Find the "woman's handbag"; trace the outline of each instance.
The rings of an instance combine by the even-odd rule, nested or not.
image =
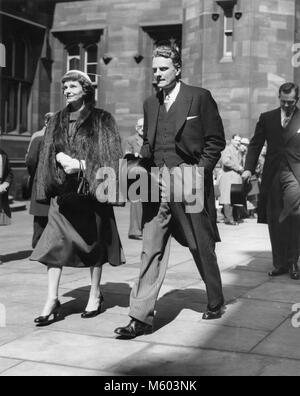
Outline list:
[[[86,177],[86,173],[80,161],[80,169],[77,175],[72,175],[67,178],[64,189],[66,191],[59,195],[57,201],[58,205],[62,208],[80,212],[87,211],[91,210],[91,197],[89,189],[89,183]]]

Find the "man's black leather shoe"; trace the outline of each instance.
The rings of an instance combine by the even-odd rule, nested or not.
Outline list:
[[[290,270],[290,276],[292,280],[299,280],[300,278],[300,273],[298,265],[294,265]]]
[[[116,333],[120,338],[127,339],[132,339],[141,336],[145,335],[150,334],[154,331],[153,330],[152,326],[139,321],[135,319],[132,319],[128,326],[124,327],[117,328],[115,331],[115,335]]]
[[[281,268],[277,269],[275,269],[267,274],[271,277],[276,277],[284,275],[288,273],[288,270]]]
[[[202,319],[205,320],[214,320],[219,319],[221,318],[223,314],[224,306],[221,306],[221,307],[214,310],[212,310],[208,308],[207,310],[203,315]]]

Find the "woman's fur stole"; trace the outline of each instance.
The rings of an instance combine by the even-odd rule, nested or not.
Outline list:
[[[119,161],[122,157],[121,139],[114,119],[111,114],[103,110],[94,108],[92,105],[87,105],[81,113],[76,123],[76,131],[71,138],[68,138],[69,116],[69,111],[68,107],[54,115],[51,119],[46,130],[38,167],[37,186],[37,201],[43,201],[48,198],[58,196],[63,189],[66,179],[66,175],[62,168],[56,161],[56,154],[63,152],[73,158],[86,161],[86,177],[89,183],[90,189],[90,193],[95,197],[97,188],[100,182],[96,180],[96,174],[100,167],[109,167],[114,169],[117,179],[117,189],[119,184]],[[112,204],[118,204],[118,202],[108,202]]]

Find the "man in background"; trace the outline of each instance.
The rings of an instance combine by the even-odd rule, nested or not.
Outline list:
[[[49,203],[39,203],[36,201],[37,191],[37,182],[36,173],[39,160],[39,157],[47,125],[50,119],[53,115],[53,113],[47,113],[45,116],[43,129],[33,134],[28,148],[25,160],[26,160],[26,164],[30,177],[31,195],[30,214],[34,216],[33,227],[33,232],[32,247],[35,248],[48,222]]]
[[[142,217],[143,211],[142,206],[142,202],[132,202],[130,206],[130,224],[128,238],[136,240],[142,240]],[[142,118],[137,121],[135,129],[135,134],[131,136],[126,140],[125,151],[125,156],[129,154],[133,155],[138,158],[140,154],[141,148],[143,144],[143,135],[144,119]]]
[[[260,155],[265,144],[267,141],[267,152],[262,177],[258,207],[258,223],[268,223],[272,248],[274,269],[268,275],[272,277],[280,276],[290,272],[291,279],[296,280],[300,279],[298,264],[300,249],[300,122],[300,112],[297,106],[299,99],[299,87],[293,83],[287,83],[280,86],[279,93],[280,108],[261,114],[252,140],[249,147],[243,177],[246,182],[255,172]]]

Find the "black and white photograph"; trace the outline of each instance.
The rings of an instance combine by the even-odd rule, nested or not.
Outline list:
[[[300,376],[300,35],[300,0],[0,0],[0,377],[100,377],[99,391],[132,394],[160,391],[200,391],[200,377],[271,377]]]

